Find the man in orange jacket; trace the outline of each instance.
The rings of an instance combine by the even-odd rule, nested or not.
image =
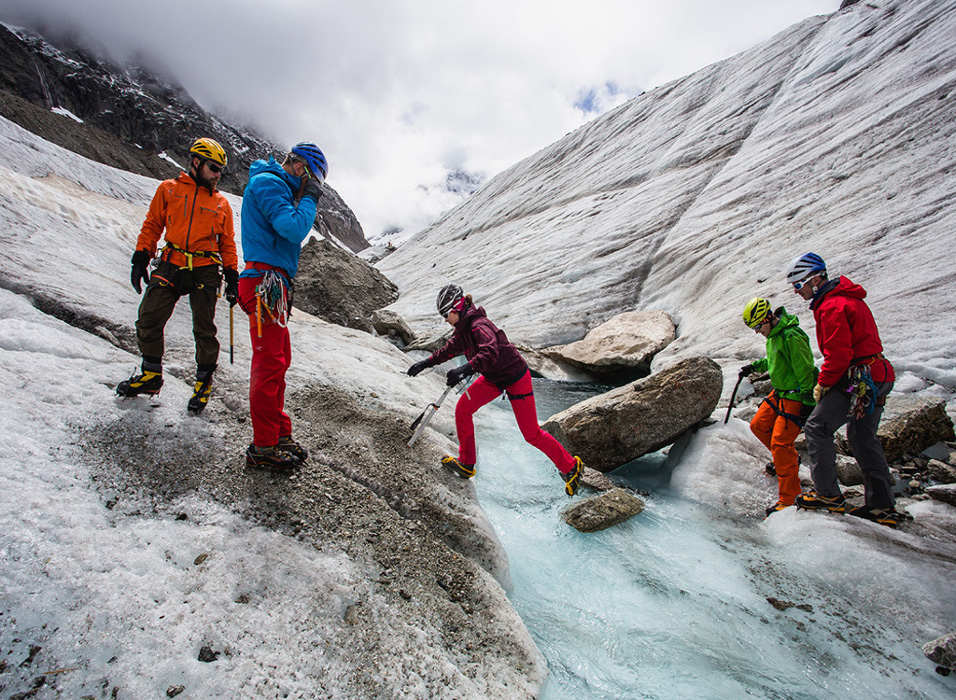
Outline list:
[[[226,281],[225,295],[231,306],[238,301],[238,259],[234,235],[233,213],[227,199],[217,191],[217,185],[227,162],[225,151],[215,140],[199,137],[190,148],[191,165],[189,173],[161,182],[151,203],[132,257],[131,284],[141,294],[141,282],[147,283],[136,324],[138,346],[143,357],[141,372],[120,383],[115,391],[123,397],[158,393],[162,385],[162,358],[164,350],[164,329],[180,297],[188,295],[192,312],[197,368],[194,391],[187,409],[198,414],[207,404],[220,348],[214,321],[216,303],[222,279]],[[165,246],[160,250],[161,259],[151,278],[148,269],[165,229]]]

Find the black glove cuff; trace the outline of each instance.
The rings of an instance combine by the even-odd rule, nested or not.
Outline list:
[[[231,285],[234,284],[238,284],[239,278],[239,274],[236,270],[227,268],[223,270],[223,276],[227,284]]]
[[[136,250],[131,259],[131,263],[133,266],[144,267],[148,266],[151,258],[150,254],[145,250]]]

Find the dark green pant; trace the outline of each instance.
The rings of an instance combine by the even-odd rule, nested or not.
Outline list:
[[[143,357],[161,361],[164,350],[164,328],[181,296],[188,295],[193,318],[193,330],[196,346],[196,361],[199,366],[216,365],[220,348],[214,320],[217,298],[221,280],[220,266],[216,265],[199,266],[191,270],[178,268],[163,261],[155,270],[146,289],[139,310],[136,326],[138,346]]]

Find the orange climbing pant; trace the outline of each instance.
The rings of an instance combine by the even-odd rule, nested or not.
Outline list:
[[[765,399],[750,424],[751,431],[768,449],[771,453],[778,477],[779,502],[784,505],[792,505],[801,491],[798,456],[793,443],[803,427],[797,421],[801,414],[802,402],[777,397],[774,391]]]

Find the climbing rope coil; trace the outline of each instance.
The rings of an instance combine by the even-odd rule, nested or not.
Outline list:
[[[262,329],[263,313],[268,314],[269,320],[283,328],[287,327],[289,313],[288,302],[288,289],[286,281],[282,275],[274,270],[265,270],[262,275],[261,282],[254,288],[257,301],[256,312],[258,337],[262,337]]]

